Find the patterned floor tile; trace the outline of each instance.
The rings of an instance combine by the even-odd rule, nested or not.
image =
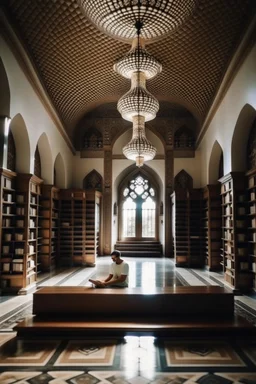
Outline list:
[[[181,372],[169,373],[159,372],[152,375],[148,374],[112,371],[91,371],[87,372],[83,371],[51,371],[45,372],[12,371],[0,373],[0,380],[1,384],[79,384],[241,384],[256,384],[256,373],[239,373],[235,372],[229,373],[221,373],[217,372],[213,373],[201,372]]]
[[[16,337],[16,333],[14,332],[6,332],[8,333],[2,332],[4,333],[0,333],[0,346],[2,346],[4,344],[8,341]]]
[[[112,366],[114,359],[116,350],[117,342],[116,340],[108,340],[102,342],[98,340],[74,340],[68,342],[67,346],[55,362],[54,366]]]
[[[254,365],[256,366],[256,343],[248,345],[242,347],[243,352],[247,355]]]
[[[25,384],[30,382],[28,380],[32,379],[40,375],[40,372],[22,372],[16,371],[14,372],[6,372],[0,373],[0,383],[3,384],[7,384],[20,383]]]
[[[225,342],[209,340],[199,341],[194,340],[192,341],[165,341],[165,354],[167,365],[167,367],[185,367],[183,366],[192,367],[209,367],[220,366],[224,367],[228,366],[233,367],[242,367],[246,365],[229,344]]]
[[[0,366],[45,366],[55,352],[59,344],[59,341],[53,340],[23,340],[14,338],[10,340],[1,346],[0,352]]]

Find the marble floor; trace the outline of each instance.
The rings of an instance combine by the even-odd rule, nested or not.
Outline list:
[[[188,337],[157,338],[146,336],[132,336],[121,338],[70,338],[69,336],[58,338],[25,339],[16,337],[13,327],[27,316],[32,315],[32,293],[20,296],[0,296],[0,384],[37,384],[41,383],[58,384],[65,383],[76,384],[146,384],[150,383],[155,384],[228,384],[233,383],[256,384],[256,338],[242,339],[238,336],[231,339],[223,337],[194,338]],[[177,268],[171,259],[135,258],[125,258],[130,267],[129,287],[163,287],[183,285],[223,285],[223,274],[200,269]],[[111,259],[107,257],[99,257],[95,268],[75,267],[59,271],[51,276],[41,276],[37,286],[90,286],[88,278],[101,278],[107,275]],[[235,296],[235,311],[246,318],[256,326],[256,294]]]

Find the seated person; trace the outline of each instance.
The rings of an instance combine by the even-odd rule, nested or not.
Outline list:
[[[97,280],[89,279],[89,281],[93,283],[96,287],[102,287],[100,288],[109,287],[128,287],[128,281],[129,265],[122,259],[121,258],[121,252],[116,250],[111,253],[111,257],[113,262],[110,267],[110,271],[108,276],[105,280],[101,281],[102,280]]]

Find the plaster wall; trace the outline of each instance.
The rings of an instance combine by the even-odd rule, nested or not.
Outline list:
[[[201,169],[202,185],[206,185],[209,181],[209,161],[214,143],[217,140],[223,151],[224,175],[236,169],[232,169],[232,140],[239,115],[244,106],[248,104],[256,110],[256,45],[254,45],[241,66],[216,112],[200,144],[199,149],[201,153]],[[243,129],[240,130],[240,135],[243,136]],[[240,153],[236,153],[235,156],[240,156]]]
[[[35,90],[32,86],[6,42],[0,36],[0,53],[7,76],[11,95],[10,106],[10,118],[13,118],[20,113],[24,121],[28,133],[30,150],[30,165],[26,172],[33,173],[34,159],[34,155],[38,141],[41,135],[45,133],[48,139],[53,160],[52,167],[59,152],[61,153],[63,158],[66,176],[66,187],[71,186],[72,176],[72,160],[73,156],[72,152],[47,111]],[[16,145],[22,145],[22,142],[16,143]]]
[[[89,159],[87,158],[80,158],[80,152],[77,152],[75,156],[73,158],[73,169],[72,186],[75,188],[83,188],[83,181],[86,176],[93,170],[96,170],[103,178],[104,172],[104,159],[102,158]]]
[[[193,179],[193,187],[195,188],[199,188],[202,186],[201,173],[201,153],[199,150],[195,151],[195,157],[193,158],[175,158],[174,161],[174,178],[180,171],[185,170]]]

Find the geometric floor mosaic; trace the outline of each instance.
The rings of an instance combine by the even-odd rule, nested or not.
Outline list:
[[[240,384],[255,384],[256,377],[254,373],[219,373],[189,372],[185,373],[181,372],[171,373],[166,373],[162,372],[151,375],[144,374],[135,376],[128,373],[122,373],[114,371],[103,372],[99,371],[88,372],[82,371],[66,371],[30,372],[22,372],[17,371],[13,372],[6,372],[0,373],[0,380],[1,384],[62,384],[66,383],[73,384]]]
[[[209,340],[198,341],[196,340],[191,341],[187,340],[185,341],[179,341],[173,342],[171,341],[165,342],[165,354],[168,367],[183,367],[181,366],[198,367],[243,367],[246,365],[243,361],[229,344],[224,342]]]
[[[99,341],[91,340],[80,340],[78,341],[69,341],[64,351],[60,354],[58,358],[54,364],[54,366],[76,366],[74,367],[83,366],[81,367],[90,366],[113,366],[116,349],[117,340],[113,341],[109,340],[105,342],[100,343]]]
[[[233,384],[256,384],[256,341],[235,340],[195,339],[170,339],[132,336],[118,339],[101,338],[85,339],[27,339],[17,338],[14,333],[0,333],[0,384],[7,384],[112,384]]]

